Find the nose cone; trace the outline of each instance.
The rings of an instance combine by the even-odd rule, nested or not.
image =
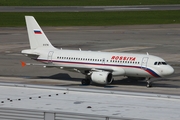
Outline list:
[[[164,70],[163,68],[162,75],[162,76],[166,76],[170,75],[174,73],[174,69],[169,65],[168,64]]]

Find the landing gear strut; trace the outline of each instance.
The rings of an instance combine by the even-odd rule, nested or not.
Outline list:
[[[152,87],[152,81],[151,83],[150,78],[146,78],[147,84],[147,88]]]

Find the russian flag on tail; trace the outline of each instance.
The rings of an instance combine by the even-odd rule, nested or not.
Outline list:
[[[42,34],[41,30],[36,30],[38,29],[34,30],[34,33],[37,34]]]

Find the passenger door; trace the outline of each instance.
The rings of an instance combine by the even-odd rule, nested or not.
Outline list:
[[[143,57],[141,65],[141,68],[146,70],[147,69],[148,57]]]
[[[54,52],[53,51],[49,51],[47,59],[48,61],[48,63],[52,63],[52,57]]]

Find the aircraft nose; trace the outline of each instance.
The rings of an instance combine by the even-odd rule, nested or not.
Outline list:
[[[167,66],[166,67],[162,72],[162,75],[165,76],[166,76],[170,75],[174,73],[174,71],[173,67],[172,67],[169,65]]]

